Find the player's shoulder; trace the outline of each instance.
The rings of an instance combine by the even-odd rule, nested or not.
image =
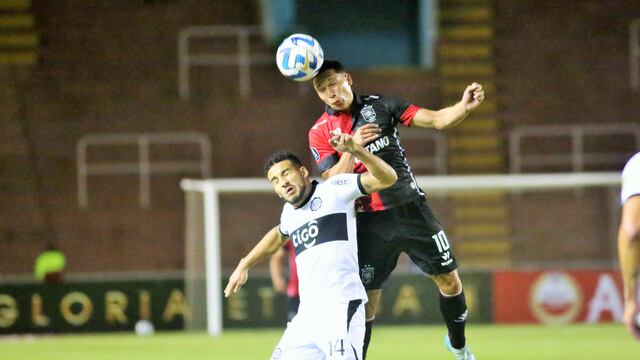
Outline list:
[[[636,172],[640,171],[640,152],[638,152],[630,158],[626,164],[624,169],[623,172],[629,172],[627,171]]]
[[[329,121],[329,114],[325,111],[316,121],[309,131],[310,134],[315,131],[319,130],[322,126],[327,124]]]

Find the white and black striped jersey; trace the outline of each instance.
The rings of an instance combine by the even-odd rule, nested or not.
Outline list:
[[[280,232],[290,238],[295,251],[299,283],[300,306],[309,304],[330,302],[335,303],[368,298],[359,276],[358,255],[354,200],[366,193],[360,182],[360,174],[339,174],[328,179],[322,183],[313,182],[313,189],[304,203],[298,209],[288,203],[284,205],[280,221]]]

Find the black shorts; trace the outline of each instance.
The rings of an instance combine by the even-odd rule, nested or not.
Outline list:
[[[457,268],[457,264],[444,231],[428,206],[425,198],[421,197],[413,202],[397,207],[382,211],[357,214],[358,253],[361,278],[366,290],[380,289],[396,266],[398,258],[401,252],[405,252],[418,267],[427,274],[434,275],[449,273]]]

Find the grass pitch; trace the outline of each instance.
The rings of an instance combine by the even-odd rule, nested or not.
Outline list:
[[[262,330],[228,330],[220,338],[211,338],[202,333],[160,333],[150,337],[140,337],[127,333],[88,335],[31,336],[0,337],[0,359],[13,360],[170,360],[244,360],[269,359],[272,350],[282,334],[282,329]],[[558,327],[477,325],[469,326],[467,333],[468,343],[479,360],[501,360],[526,359],[537,360],[578,359],[582,360],[629,359],[640,359],[640,344],[627,334],[623,325],[578,325]],[[452,356],[443,347],[444,326],[380,326],[374,329],[368,360],[399,360],[408,359],[451,360]]]

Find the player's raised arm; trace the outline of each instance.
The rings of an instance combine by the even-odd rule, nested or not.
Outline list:
[[[342,134],[331,137],[330,144],[338,151],[343,152],[347,152],[359,158],[369,171],[361,175],[361,182],[366,192],[370,194],[390,187],[397,181],[397,175],[394,169],[380,158],[372,154],[354,141],[353,137],[348,134]]]
[[[321,177],[325,180],[330,177],[342,173],[352,173],[355,165],[355,156],[348,152],[343,154],[335,165],[326,171],[322,172]],[[368,143],[376,139],[380,136],[381,130],[377,124],[365,124],[357,129],[353,137],[355,143],[363,146]],[[331,133],[333,135],[339,135]]]
[[[243,257],[230,277],[227,285],[224,291],[225,297],[229,297],[232,294],[237,292],[246,282],[248,278],[248,270],[256,264],[277,252],[287,240],[288,238],[281,233],[277,225],[264,235],[264,236],[248,254],[244,258]]]
[[[461,101],[452,106],[435,111],[429,110],[423,108],[417,111],[410,123],[412,126],[430,128],[443,129],[454,126],[463,120],[468,114],[479,106],[483,102],[485,94],[481,85],[477,83],[472,83],[464,91]]]

